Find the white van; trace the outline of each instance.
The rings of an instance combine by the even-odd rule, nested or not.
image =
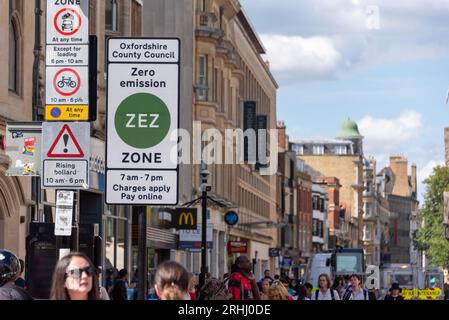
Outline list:
[[[358,274],[364,277],[366,266],[365,266],[363,249],[359,248],[340,248],[335,250],[327,252],[313,254],[308,264],[305,278],[305,282],[309,282],[316,288],[318,284],[318,278],[320,274],[328,274],[331,280],[334,281],[336,276],[348,276],[352,274]]]
[[[309,261],[306,272],[305,277],[305,282],[309,282],[311,284],[316,288],[318,284],[318,278],[320,274],[328,274],[331,279],[335,277],[332,270],[331,263],[332,253],[330,252],[328,253],[319,253],[313,254]]]

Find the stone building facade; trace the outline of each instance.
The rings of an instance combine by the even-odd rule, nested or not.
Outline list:
[[[244,121],[243,117],[245,101],[255,102],[258,116],[266,116],[267,129],[276,129],[276,97],[277,85],[267,65],[261,56],[266,51],[238,1],[234,0],[214,0],[210,1],[190,0],[179,1],[171,0],[144,0],[145,27],[144,36],[175,36],[180,38],[183,48],[182,53],[185,63],[181,75],[183,81],[181,126],[193,135],[192,161],[201,150],[200,146],[208,145],[207,141],[200,141],[205,130],[212,129],[223,137],[225,129],[243,129]],[[248,246],[247,256],[256,262],[255,272],[257,276],[265,269],[276,269],[275,259],[269,257],[269,249],[277,244],[277,230],[269,224],[277,221],[276,202],[276,176],[263,176],[254,164],[231,164],[209,163],[207,169],[210,173],[208,181],[212,188],[210,195],[222,205],[211,203],[209,209],[209,223],[213,223],[213,247],[210,251],[208,263],[212,276],[221,275],[228,271],[236,255],[227,253],[226,244],[231,241],[246,241]],[[200,176],[198,163],[183,169],[186,180],[180,190],[186,202],[199,196]],[[199,272],[200,262],[200,254],[191,250],[179,250],[175,253],[177,258],[187,266],[190,271]],[[224,213],[232,207],[238,212],[240,218],[237,227],[228,227],[223,220]],[[193,125],[193,120],[202,123],[199,129]],[[163,9],[169,6],[173,9],[168,12]]]
[[[356,123],[347,119],[342,125],[340,132],[336,140],[299,140],[291,143],[292,150],[296,152],[298,158],[304,160],[313,179],[319,177],[338,177],[341,187],[339,191],[340,209],[340,214],[345,217],[340,222],[338,233],[338,245],[343,245],[349,247],[360,247],[362,238],[363,192],[364,187],[363,178],[363,138],[360,134]]]

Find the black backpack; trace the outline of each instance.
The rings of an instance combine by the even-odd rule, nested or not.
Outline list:
[[[331,298],[333,300],[335,300],[334,290],[331,288],[330,287]],[[318,288],[315,292],[315,300],[318,300],[319,293],[319,289]]]
[[[348,287],[343,295],[343,299],[341,300],[350,300],[351,294],[352,296],[352,291],[351,287]],[[364,288],[362,288],[364,296],[364,300],[368,300],[370,299],[367,299],[368,295],[368,290],[367,290]]]

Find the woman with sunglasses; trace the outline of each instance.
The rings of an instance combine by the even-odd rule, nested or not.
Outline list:
[[[96,271],[90,259],[83,253],[70,253],[57,262],[53,276],[53,280],[50,298],[52,300],[99,300],[99,286]]]

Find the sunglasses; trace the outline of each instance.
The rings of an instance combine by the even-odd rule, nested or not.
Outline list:
[[[89,277],[94,275],[95,271],[94,267],[88,266],[84,268],[78,268],[70,270],[66,273],[69,276],[76,279],[80,279],[82,275],[83,271]]]

